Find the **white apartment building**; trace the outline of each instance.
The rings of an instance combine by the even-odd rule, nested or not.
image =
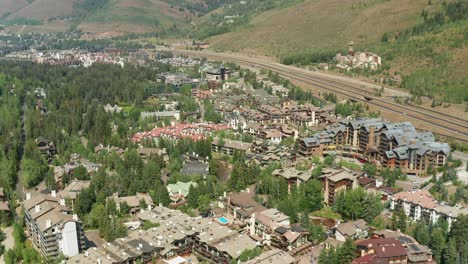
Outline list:
[[[67,257],[71,257],[79,254],[85,248],[84,235],[81,224],[76,214],[69,214],[70,210],[65,205],[65,200],[58,198],[56,192],[54,190],[49,194],[39,192],[26,194],[26,199],[23,204],[25,216],[26,230],[29,237],[33,244],[44,257],[48,259],[53,259],[62,254]]]
[[[418,190],[416,191],[410,191],[397,193],[392,198],[390,206],[390,210],[397,210],[401,209],[410,218],[415,221],[423,221],[428,224],[434,224],[441,218],[447,221],[450,230],[452,224],[460,214],[468,214],[468,208],[450,206],[435,200],[427,190]]]

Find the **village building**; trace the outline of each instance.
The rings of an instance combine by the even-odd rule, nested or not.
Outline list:
[[[72,209],[76,203],[76,199],[83,189],[89,188],[91,184],[91,181],[87,180],[72,180],[64,189],[59,192],[58,192],[57,196],[61,199],[65,199],[65,201],[69,200],[71,203]]]
[[[116,104],[114,104],[114,106],[109,105],[111,104],[106,104],[108,105],[104,106],[104,110],[109,113],[120,113],[122,110],[123,109]]]
[[[171,201],[171,206],[176,207],[182,205],[186,203],[186,197],[188,196],[189,192],[191,186],[196,187],[198,183],[192,181],[186,182],[178,182],[174,184],[169,184],[168,183],[167,188]]]
[[[323,169],[321,177],[320,175],[319,180],[322,184],[324,192],[324,203],[328,205],[332,205],[334,204],[339,193],[347,190],[356,188],[358,186],[357,175],[348,170],[342,169],[338,170],[334,169]]]
[[[37,138],[35,141],[38,149],[41,154],[47,159],[45,160],[51,161],[52,157],[56,154],[56,150],[55,146],[53,142],[44,138]]]
[[[356,220],[339,224],[333,229],[335,238],[339,241],[345,242],[346,238],[350,238],[354,240],[358,240],[366,238],[369,236],[369,229],[370,229],[365,221],[361,219]]]
[[[405,249],[400,241],[394,238],[374,238],[360,241],[356,243],[359,253],[359,257],[353,260],[352,264],[375,263],[407,263],[407,253]]]
[[[272,172],[272,175],[275,176],[285,178],[288,184],[288,192],[291,193],[292,188],[298,188],[300,184],[307,182],[312,176],[311,170],[302,171],[297,169],[293,167],[286,167],[288,168],[281,169],[277,169]]]
[[[431,249],[427,246],[419,244],[414,238],[403,233],[399,231],[387,230],[375,230],[372,235],[373,238],[393,238],[399,240],[406,250],[408,259],[408,263],[429,264],[435,264],[436,262],[433,256]]]
[[[157,148],[149,148],[141,147],[136,150],[142,159],[146,160],[150,158],[152,157],[150,156],[160,156],[164,162],[168,162],[169,160],[169,156],[166,150],[167,149],[161,148],[163,149]]]
[[[142,119],[155,119],[157,120],[166,118],[171,119],[178,121],[180,120],[180,111],[178,110],[173,110],[169,111],[165,111],[145,112],[141,112],[140,115]]]
[[[147,210],[150,210],[155,207],[153,201],[151,197],[148,193],[143,193],[137,192],[136,195],[130,196],[121,197],[118,193],[114,193],[107,199],[110,199],[114,201],[118,210],[120,211],[123,203],[127,205],[130,214],[134,215],[139,212]]]
[[[263,253],[255,258],[244,263],[247,264],[295,264],[297,263],[296,259],[287,253],[281,250],[277,249],[273,249]]]
[[[245,153],[249,151],[251,147],[251,143],[246,143],[239,141],[232,140],[226,139],[221,139],[217,137],[214,137],[212,143],[212,151],[217,153],[221,153],[227,155],[231,155],[232,157],[236,151],[238,152]]]
[[[70,214],[71,210],[65,206],[65,200],[58,198],[55,190],[50,193],[43,193],[39,192],[26,194],[26,199],[23,204],[26,230],[27,235],[31,240],[34,246],[44,258],[53,259],[62,254],[68,257],[72,257],[82,252],[85,247],[84,236],[81,222],[76,214]]]
[[[181,175],[192,176],[201,176],[205,177],[209,175],[209,164],[207,161],[193,160],[187,160],[183,162],[182,168],[180,172]]]
[[[186,74],[180,72],[174,73],[169,72],[165,72],[158,75],[157,82],[169,85],[171,85],[177,89],[178,91],[182,86],[187,85],[191,87],[191,88],[195,86],[198,82],[199,84],[199,80],[195,79],[192,79],[191,77]]]
[[[159,227],[154,227],[147,230],[139,230],[131,231],[126,237],[118,239],[111,243],[106,243],[99,247],[89,249],[84,253],[69,259],[66,263],[96,263],[101,260],[111,263],[133,263],[137,261],[148,263],[156,259],[160,259],[166,263],[181,261],[176,263],[184,263],[184,255],[194,252],[213,263],[228,264],[239,257],[242,252],[253,249],[257,246],[256,242],[247,236],[209,219],[199,217],[195,218],[176,210],[158,206],[152,210],[136,214],[141,222],[148,221],[155,223],[159,223]]]
[[[417,132],[412,124],[408,122],[396,123],[390,123],[381,119],[357,119],[351,121],[347,120],[343,120],[336,124],[328,127],[324,130],[316,134],[312,137],[301,138],[299,144],[300,147],[298,153],[305,157],[335,154],[347,157],[358,158],[363,161],[376,163],[383,167],[387,167],[391,169],[398,168],[408,174],[412,174],[416,175],[425,173],[429,167],[435,168],[444,166],[447,162],[447,159],[450,152],[450,146],[446,143],[436,142],[432,133],[428,132]]]
[[[231,71],[223,66],[219,67],[214,67],[205,69],[204,72],[208,81],[214,81],[221,82],[229,79],[231,75]]]
[[[246,192],[232,193],[227,196],[225,207],[228,215],[232,216],[235,219],[247,224],[253,214],[257,214],[267,209],[267,208],[260,204],[254,200],[254,193],[248,191],[244,191]]]
[[[354,51],[354,42],[350,41],[348,55],[343,55],[339,53],[335,56],[335,60],[337,63],[336,67],[350,71],[348,70],[355,68],[368,68],[372,70],[376,70],[382,63],[381,57],[375,54],[370,52],[366,52]]]
[[[280,212],[276,208],[271,208],[260,212],[257,214],[252,214],[247,228],[249,232],[250,236],[266,245],[272,246],[289,252],[292,256],[305,251],[312,245],[307,241],[308,231],[307,231],[297,224],[291,226],[289,217]]]
[[[393,196],[390,205],[390,210],[403,210],[407,217],[415,221],[421,221],[427,224],[435,224],[440,219],[447,221],[449,229],[458,216],[463,214],[468,215],[468,208],[450,206],[434,199],[432,195],[426,190],[414,190],[412,191],[407,191],[398,193]]]
[[[189,138],[195,141],[204,139],[206,136],[210,136],[212,132],[232,129],[227,125],[222,125],[210,123],[179,123],[171,126],[161,127],[156,127],[150,131],[144,132],[139,132],[133,135],[131,139],[132,142],[139,143],[144,140],[153,140],[157,138],[161,138],[173,140],[177,140],[183,138]]]

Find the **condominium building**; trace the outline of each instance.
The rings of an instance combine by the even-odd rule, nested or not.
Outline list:
[[[314,135],[313,137],[303,138],[300,141],[298,153],[304,157],[336,154],[351,157],[358,157],[364,161],[375,162],[383,167],[394,168],[399,168],[409,174],[420,174],[426,172],[429,167],[435,168],[443,166],[447,163],[447,158],[450,152],[450,146],[446,143],[436,142],[434,135],[430,132],[418,132],[411,123],[407,122],[396,123],[392,123],[379,119],[359,119],[351,121],[346,120],[328,127],[324,130]]]
[[[266,245],[275,247],[288,252],[293,256],[307,251],[312,245],[307,239],[309,232],[297,224],[291,225],[289,217],[274,208],[270,208],[262,211],[257,214],[252,214],[247,227],[250,235]]]
[[[130,231],[126,237],[116,239],[114,242],[104,244],[98,247],[92,248],[68,260],[67,263],[77,264],[86,263],[153,263],[157,260],[162,260],[156,263],[189,263],[182,257],[193,252],[200,257],[212,263],[228,264],[235,260],[246,250],[253,250],[258,244],[247,235],[238,232],[209,218],[193,217],[179,211],[159,206],[150,211],[145,211],[137,214],[137,218],[142,222],[148,221],[160,225],[146,230],[138,230]]]
[[[23,204],[25,217],[26,229],[27,233],[33,244],[43,257],[50,259],[55,258],[61,254],[70,257],[77,255],[85,248],[84,236],[81,222],[76,214],[70,214],[70,210],[65,205],[65,200],[58,198],[55,191],[49,193],[43,193],[37,192],[32,194],[27,192],[26,199]]]
[[[402,210],[410,218],[415,221],[422,221],[428,224],[435,224],[439,219],[443,219],[447,221],[449,228],[459,215],[468,215],[468,208],[450,206],[444,203],[439,202],[433,198],[433,196],[426,190],[419,190],[417,191],[410,191],[397,193],[392,198],[390,206],[390,210]]]
[[[333,205],[339,193],[347,190],[356,188],[358,185],[358,175],[344,169],[339,170],[331,169],[324,169],[319,179],[322,183],[323,188],[324,192],[324,203],[328,205]]]

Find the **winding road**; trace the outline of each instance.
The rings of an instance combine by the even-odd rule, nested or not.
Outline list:
[[[394,102],[389,99],[378,97],[373,95],[374,89],[380,89],[380,86],[373,84],[359,81],[349,78],[311,71],[297,67],[285,65],[260,59],[234,54],[195,51],[187,50],[172,50],[173,53],[195,57],[205,57],[208,59],[233,62],[242,66],[253,67],[277,72],[281,76],[304,84],[304,88],[311,87],[321,90],[334,93],[358,102],[363,102],[369,105],[390,113],[399,115],[406,120],[414,120],[425,124],[425,127],[435,131],[435,133],[455,139],[462,142],[468,142],[468,119],[465,117],[459,117],[446,114],[436,111],[413,105],[405,105]],[[395,90],[391,90],[396,96],[399,92]]]

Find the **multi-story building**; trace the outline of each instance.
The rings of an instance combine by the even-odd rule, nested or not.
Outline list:
[[[339,170],[331,169],[324,169],[321,176],[318,178],[321,182],[323,187],[324,197],[324,203],[328,205],[333,205],[339,193],[346,190],[356,188],[358,185],[357,177],[359,176],[347,170],[343,169]]]
[[[358,240],[360,239],[367,238],[368,236],[369,227],[368,227],[366,222],[362,219],[357,219],[359,220],[347,222],[339,224],[333,229],[335,237],[338,241],[340,241],[345,242],[346,238],[350,238],[354,240]]]
[[[299,262],[294,258],[285,252],[281,250],[277,249],[273,249],[271,250],[263,253],[257,257],[246,262],[244,263],[247,264],[294,264]]]
[[[288,192],[290,193],[293,187],[294,188],[299,187],[299,185],[303,183],[308,181],[312,176],[312,174],[310,170],[302,171],[297,169],[293,167],[288,167],[284,169],[277,169],[272,172],[272,175],[275,176],[284,178],[287,181],[288,185]]]
[[[65,205],[65,200],[58,198],[54,190],[49,194],[39,192],[26,194],[26,199],[23,204],[27,234],[33,244],[43,257],[50,259],[56,258],[61,254],[70,257],[77,255],[85,248],[85,243],[82,225],[76,214],[70,214],[70,210]]]
[[[391,123],[378,119],[359,119],[351,121],[342,121],[338,124],[331,126],[309,138],[302,138],[300,141],[300,147],[298,153],[303,156],[316,156],[327,155],[331,153],[351,157],[358,157],[363,160],[377,163],[384,167],[393,168],[399,168],[409,174],[420,174],[425,172],[430,166],[434,168],[443,166],[447,163],[447,158],[450,152],[450,146],[446,143],[436,142],[432,133],[428,132],[417,132],[413,125],[408,122],[396,123]]]
[[[256,193],[248,191],[248,192],[233,193],[227,196],[225,208],[226,208],[227,214],[231,216],[236,220],[246,223],[248,222],[252,215],[258,213],[267,209],[256,201],[255,202],[254,195]]]
[[[430,193],[426,190],[419,190],[417,191],[410,191],[397,193],[392,198],[390,206],[390,210],[402,210],[407,216],[415,221],[422,221],[428,224],[435,224],[439,219],[443,219],[447,221],[449,228],[459,215],[468,214],[468,208],[449,206],[434,199]]]
[[[212,142],[212,151],[222,153],[226,155],[233,155],[236,151],[244,153],[250,150],[252,144],[239,141],[232,140],[226,139],[220,139],[217,137],[215,137]]]
[[[156,260],[162,260],[160,263],[189,263],[182,256],[192,253],[196,253],[198,257],[205,259],[212,263],[227,264],[236,259],[246,250],[251,250],[258,246],[256,242],[247,235],[236,231],[223,224],[218,223],[215,219],[198,217],[192,217],[177,210],[173,210],[159,206],[150,211],[145,211],[136,215],[141,222],[149,221],[160,225],[146,230],[138,230],[130,231],[126,237],[117,239],[111,243],[106,243],[99,247],[89,249],[84,253],[69,259],[67,263],[73,264],[80,263],[139,263],[156,263]]]
[[[312,245],[307,239],[309,233],[299,225],[291,225],[289,217],[278,211],[277,209],[272,208],[256,213],[258,214],[252,214],[247,227],[250,235],[263,243],[263,244],[271,246],[290,252],[291,255],[295,255],[301,252],[308,250]]]
[[[390,238],[397,239],[402,245],[405,249],[407,254],[408,263],[423,264],[437,264],[433,257],[431,249],[427,246],[419,244],[416,239],[403,233],[399,231],[387,230],[375,230],[372,235],[373,238]]]
[[[352,264],[373,263],[407,263],[407,253],[405,249],[400,241],[394,238],[374,238],[360,241],[356,243],[359,253],[360,257],[353,260]]]
[[[129,213],[132,214],[136,214],[137,212],[146,210],[150,210],[155,207],[152,199],[151,196],[147,193],[143,193],[137,192],[136,195],[132,196],[128,196],[122,197],[117,193],[113,193],[112,196],[108,197],[108,199],[110,199],[114,201],[118,210],[120,210],[122,205],[122,204],[126,204],[129,210],[128,214]]]

